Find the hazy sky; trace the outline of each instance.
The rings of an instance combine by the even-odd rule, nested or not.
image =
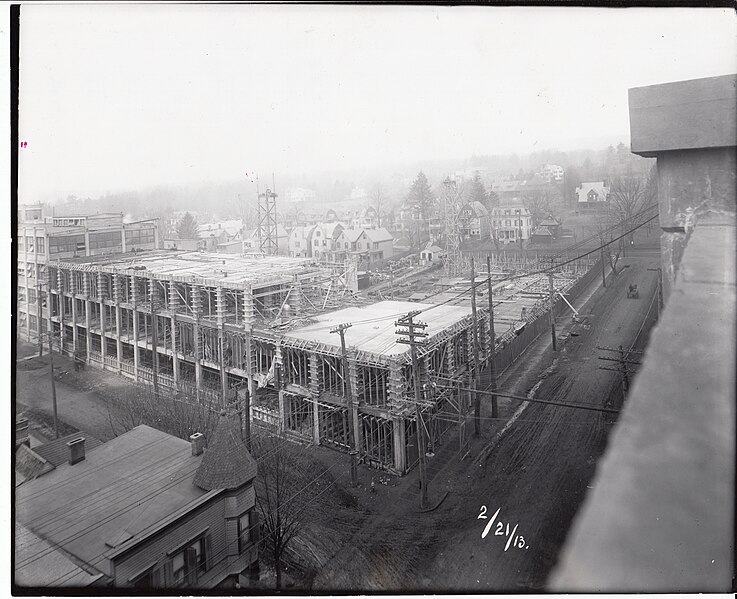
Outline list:
[[[423,159],[463,158],[471,155],[604,146],[613,140],[629,141],[627,91],[629,87],[737,72],[736,21],[732,11],[724,9],[642,9],[196,5],[23,5],[21,13],[20,138],[29,144],[20,151],[21,202],[138,188],[150,185],[236,179],[254,172],[301,172],[408,163]]]

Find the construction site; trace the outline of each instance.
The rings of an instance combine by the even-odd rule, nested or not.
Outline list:
[[[375,301],[356,291],[355,267],[267,255],[245,256],[166,250],[58,260],[47,267],[47,280],[50,302],[43,311],[54,348],[82,363],[110,370],[169,395],[218,407],[235,404],[246,405],[252,424],[284,433],[296,440],[348,451],[366,465],[399,474],[409,471],[419,460],[421,445],[431,452],[436,444],[454,443],[461,452],[468,442],[473,399],[467,388],[493,357],[498,372],[514,361],[547,325],[551,302],[556,312],[567,308],[565,299],[592,264],[578,260],[551,274],[528,274],[498,264],[479,273],[471,295],[471,281],[465,277],[427,279],[417,267],[417,281],[401,288],[404,294],[419,288],[427,289],[423,303],[404,299]],[[398,322],[412,312],[423,330],[413,366],[412,351],[401,339]],[[490,319],[490,292],[494,323]]]

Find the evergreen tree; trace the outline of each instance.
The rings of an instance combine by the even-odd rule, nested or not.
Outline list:
[[[193,215],[187,211],[177,224],[177,232],[179,239],[196,239],[198,236],[198,222]]]
[[[407,196],[407,202],[411,208],[412,212],[417,215],[416,236],[418,248],[422,247],[423,241],[430,238],[429,220],[435,205],[435,197],[424,173],[420,171],[412,185]]]
[[[467,199],[469,203],[478,202],[485,206],[488,204],[489,196],[478,172],[476,172],[469,186],[468,191]]]
[[[408,203],[412,206],[416,206],[423,221],[428,220],[430,216],[435,203],[435,197],[431,189],[427,179],[424,173],[420,171],[417,176],[410,189],[407,198]]]

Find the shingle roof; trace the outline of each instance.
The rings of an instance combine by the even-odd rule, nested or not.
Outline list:
[[[345,228],[342,233],[347,240],[352,243],[356,242],[361,235],[365,231],[362,229],[357,229]]]
[[[102,445],[102,441],[84,432],[80,432],[64,436],[34,448],[35,452],[44,459],[56,467],[68,461],[69,457],[69,449],[67,445],[68,442],[81,437],[85,439],[85,454],[90,451]]]
[[[218,489],[235,489],[253,480],[257,473],[257,465],[241,437],[240,423],[235,415],[229,415],[223,412],[211,440],[208,440],[208,447],[196,472],[193,483],[200,488],[208,491]]]

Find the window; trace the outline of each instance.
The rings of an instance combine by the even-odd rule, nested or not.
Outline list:
[[[51,238],[49,244],[49,251],[51,254],[72,252],[79,251],[85,251],[85,238],[84,234],[64,236]]]
[[[139,245],[152,244],[155,242],[155,230],[152,226],[147,228],[133,229],[126,229],[125,232],[126,249],[130,246],[134,247]]]
[[[34,252],[34,238],[31,236],[26,236],[26,251],[29,252]]]
[[[37,235],[36,239],[36,243],[37,251],[40,253],[45,253],[45,239],[42,237],[38,237]]]
[[[379,244],[378,242],[374,242],[373,245],[373,249],[377,249],[379,248]]]
[[[325,239],[323,239],[322,244],[323,246],[327,246],[327,240]]]
[[[90,233],[89,237],[90,239],[90,249],[102,249],[120,247],[122,243],[121,238],[121,231],[113,231],[111,232],[106,232]]]
[[[242,553],[248,546],[251,540],[251,523],[250,512],[247,512],[238,518],[238,535],[239,553]]]
[[[319,240],[315,239],[314,241],[314,245],[316,248],[319,244]]]
[[[172,571],[172,580],[174,585],[180,585],[186,582],[196,581],[197,577],[197,573],[205,572],[207,568],[206,544],[205,537],[203,536],[173,554],[171,559]]]
[[[295,241],[295,247],[299,248],[300,247],[300,243],[299,241]]]
[[[318,237],[322,236],[321,235],[321,233],[319,230],[315,232],[315,236]]]
[[[153,568],[150,568],[145,572],[137,577],[132,581],[135,588],[150,589],[154,587],[153,572]]]
[[[29,303],[35,303],[36,301],[36,290],[29,287],[28,292]]]

